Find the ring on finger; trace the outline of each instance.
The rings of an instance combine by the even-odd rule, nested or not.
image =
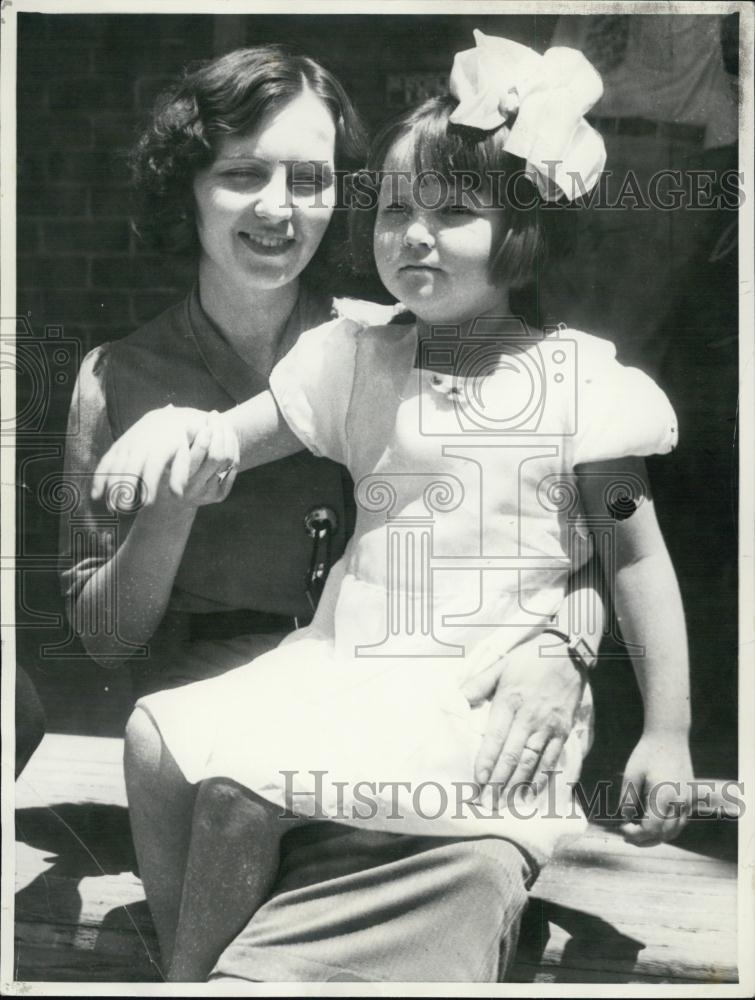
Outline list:
[[[220,486],[233,470],[234,467],[232,463],[224,469],[216,472],[216,477]]]

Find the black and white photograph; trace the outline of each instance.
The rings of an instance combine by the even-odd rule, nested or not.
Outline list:
[[[2,406],[2,913],[0,975],[3,995],[751,996],[755,990],[752,795],[755,772],[755,311],[753,307],[753,5],[745,2],[337,2],[2,0],[1,348]]]

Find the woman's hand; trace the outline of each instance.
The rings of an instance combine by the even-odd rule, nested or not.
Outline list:
[[[645,733],[633,751],[626,766],[621,791],[621,811],[624,818],[630,820],[621,826],[621,831],[627,841],[639,846],[650,846],[676,838],[685,827],[692,805],[692,784],[694,776],[687,738],[684,734]]]
[[[475,781],[482,786],[495,785],[498,794],[520,782],[532,782],[535,796],[544,788],[573,726],[584,688],[583,678],[563,647],[563,655],[541,655],[540,650],[545,637],[538,635],[501,657],[496,655],[493,643],[481,645],[474,653],[473,678],[462,688],[471,705],[476,705],[494,692],[487,727],[475,764]]]
[[[157,498],[169,498],[169,502],[186,507],[196,507],[224,501],[230,491],[239,471],[239,452],[238,441],[231,425],[213,410],[207,416],[207,421],[197,434],[188,452],[183,449],[177,453],[168,478],[165,474]]]
[[[238,443],[231,424],[216,413],[209,414],[193,409],[168,407],[145,414],[114,443],[100,462],[94,474],[92,492],[93,499],[117,495],[125,482],[133,496],[133,483],[140,483],[141,491],[139,498],[142,506],[165,505],[178,499],[185,508],[223,500],[233,483],[239,464]]]

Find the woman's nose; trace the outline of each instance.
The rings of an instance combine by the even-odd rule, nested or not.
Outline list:
[[[425,223],[418,221],[414,221],[409,226],[406,231],[404,238],[404,243],[408,248],[412,248],[424,246],[431,249],[435,246],[435,237]]]
[[[288,188],[287,177],[285,168],[281,171],[276,171],[265,186],[258,193],[254,206],[254,213],[258,218],[271,222],[287,221],[292,215],[292,206],[290,192]]]

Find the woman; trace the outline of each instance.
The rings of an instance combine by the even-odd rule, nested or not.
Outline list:
[[[215,425],[208,428],[189,488],[179,499],[161,482],[155,503],[119,520],[88,500],[93,470],[113,440],[147,411],[168,403],[222,411],[265,388],[272,367],[303,331],[331,315],[319,264],[331,239],[335,172],[359,161],[361,133],[354,111],[337,80],[310,59],[290,55],[276,45],[233,52],[194,71],[162,98],[135,154],[136,176],[146,197],[147,234],[167,248],[198,249],[198,284],[188,299],[119,343],[103,346],[86,357],[79,383],[81,429],[69,448],[68,471],[86,497],[63,536],[69,563],[63,575],[76,626],[91,654],[103,664],[133,663],[138,693],[222,672],[270,648],[306,616],[326,570],[322,546],[339,557],[349,528],[342,469],[304,453],[236,477],[233,450]],[[339,977],[363,979],[496,978],[501,939],[511,945],[523,902],[523,861],[493,845],[426,842],[426,838],[375,837],[323,824],[294,835],[269,907],[263,906],[250,925],[255,943],[266,954],[258,975],[265,980]],[[226,782],[193,787],[176,781],[177,769],[142,716],[127,733],[126,776],[137,855],[166,970],[172,955],[193,818],[242,843],[251,803]],[[478,763],[495,780],[524,780],[534,774],[539,756],[523,745],[551,737],[566,738],[584,683],[568,656],[540,661],[535,650],[523,649],[507,663]],[[247,921],[251,909],[242,884],[202,863],[212,891],[195,958],[206,970]],[[463,958],[441,945],[440,927],[457,926],[463,912],[486,928],[465,946]],[[502,665],[493,658],[471,698],[492,694]],[[364,935],[350,934],[346,954],[338,956],[357,907]],[[429,877],[443,892],[427,892]],[[83,523],[89,548],[78,541]],[[316,889],[327,877],[327,895]]]

